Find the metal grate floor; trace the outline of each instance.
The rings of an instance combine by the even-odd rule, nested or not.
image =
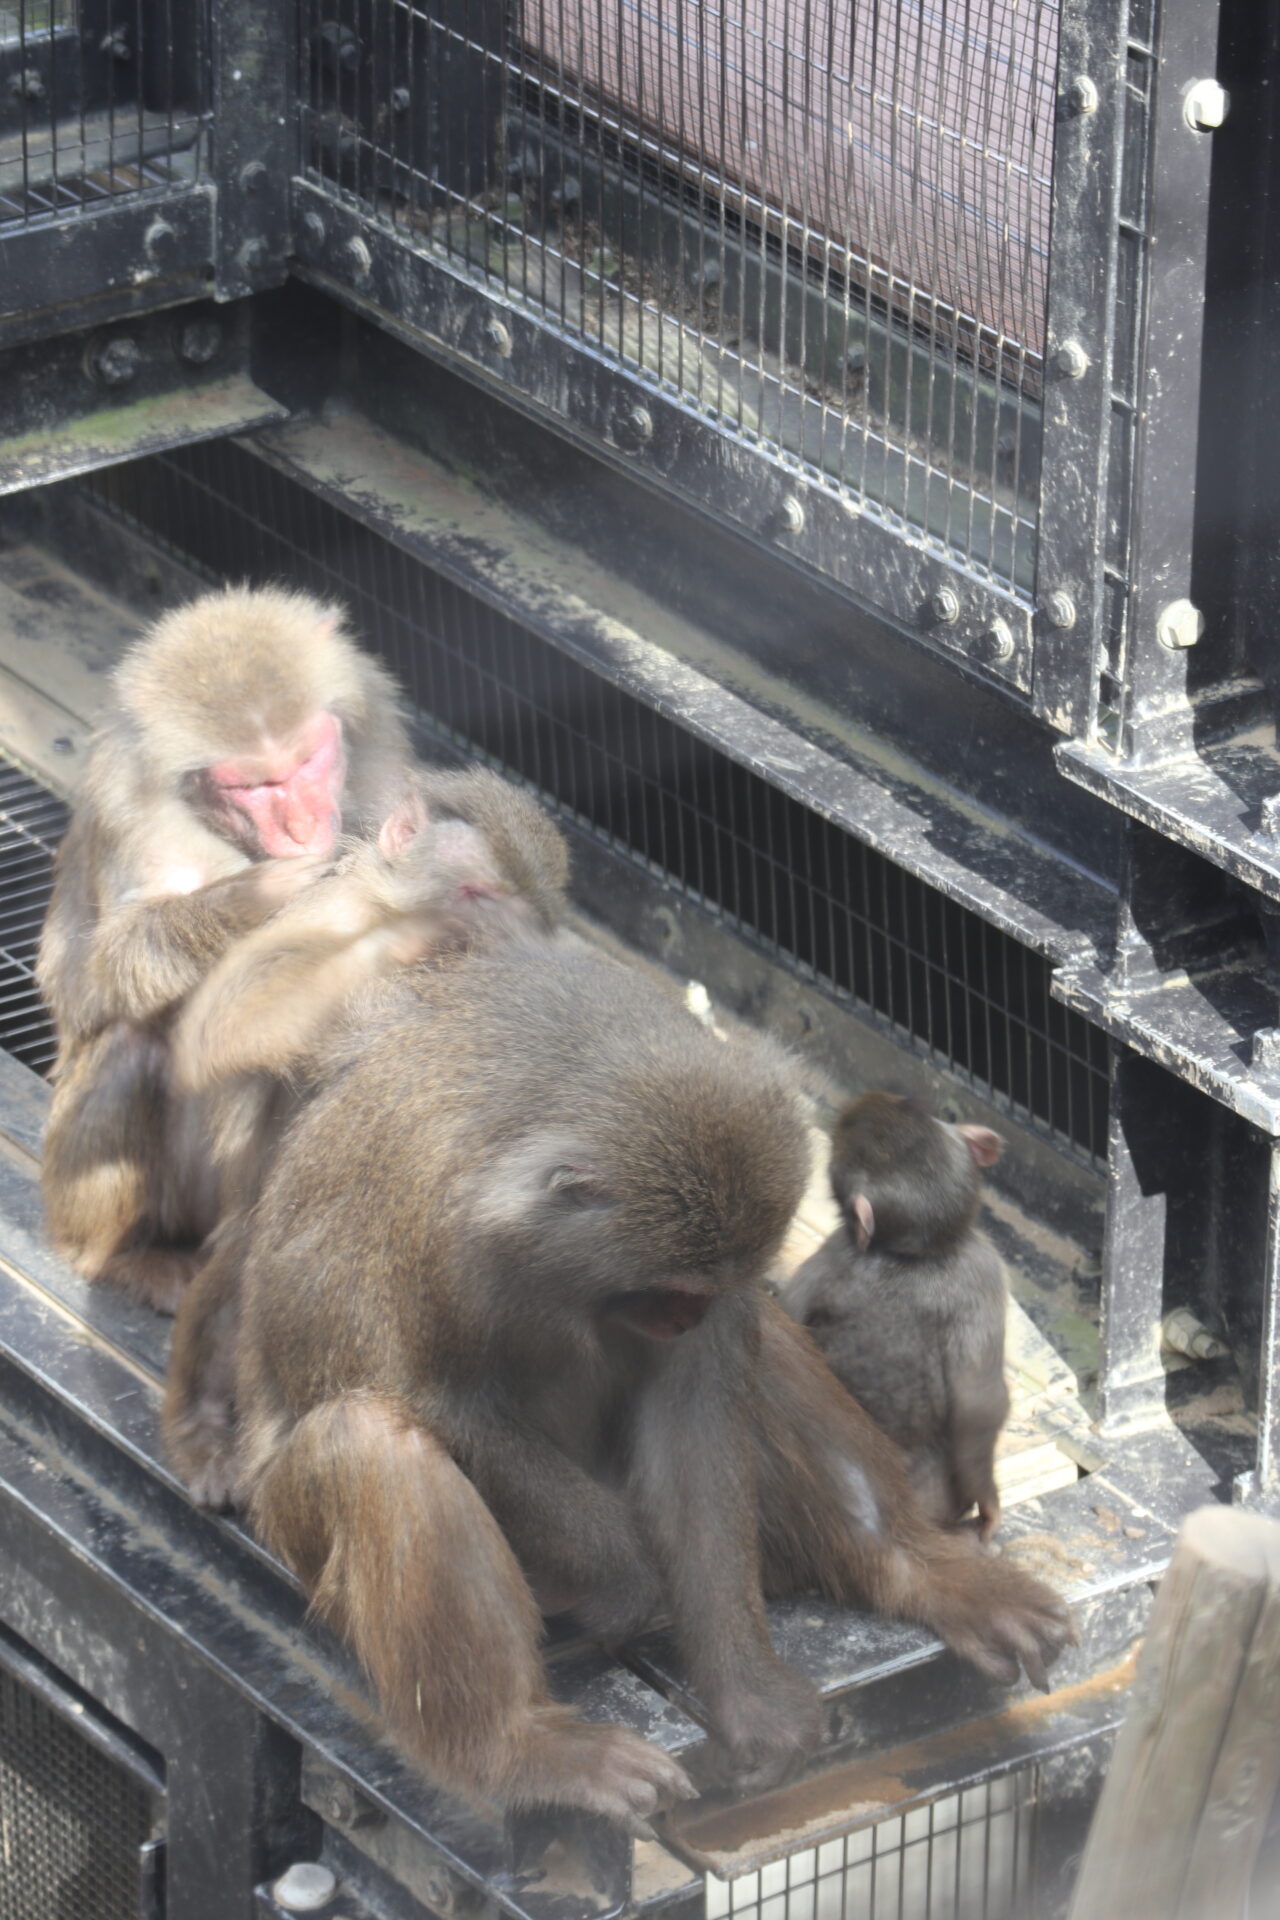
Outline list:
[[[54,852],[70,817],[68,807],[17,767],[0,760],[0,1046],[32,1069],[44,1073],[52,1064],[56,1050],[51,1026],[35,986],[34,969],[40,932],[52,887]]]

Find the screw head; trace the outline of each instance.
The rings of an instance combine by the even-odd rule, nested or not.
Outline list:
[[[114,387],[129,384],[136,376],[142,364],[141,351],[136,340],[126,335],[117,335],[96,345],[90,352],[89,371],[101,384]]]
[[[989,664],[1006,660],[1011,656],[1014,650],[1014,635],[1009,625],[1002,617],[995,617],[981,637],[977,657]]]
[[[780,517],[782,531],[789,535],[798,535],[803,531],[805,523],[805,512],[803,504],[799,497],[789,493],[782,502]]]
[[[1097,110],[1099,103],[1099,96],[1097,86],[1089,76],[1082,75],[1073,79],[1066,89],[1065,96],[1066,102],[1072,113],[1083,116],[1091,114]]]
[[[252,238],[245,241],[238,250],[236,258],[241,271],[247,274],[251,274],[264,268],[267,264],[268,254],[265,242],[260,238]]]
[[[265,184],[268,177],[268,170],[265,164],[258,159],[247,163],[240,171],[239,182],[245,192],[258,192]]]
[[[221,326],[213,318],[187,321],[180,330],[178,341],[178,352],[180,357],[189,364],[196,366],[208,365],[221,350],[223,336]]]
[[[628,433],[634,442],[646,445],[653,437],[653,422],[651,412],[642,405],[637,404],[628,411],[625,422]]]
[[[1168,603],[1157,616],[1157,636],[1161,645],[1170,650],[1183,650],[1194,646],[1204,634],[1205,622],[1203,614],[1189,599],[1181,598]]]
[[[360,284],[368,280],[372,267],[372,255],[366,242],[356,235],[347,241],[342,250],[342,256],[356,283]]]
[[[1072,379],[1079,379],[1085,374],[1090,364],[1088,355],[1079,341],[1069,340],[1062,343],[1055,353],[1053,359],[1054,370],[1062,376]]]
[[[1184,121],[1194,131],[1212,131],[1222,126],[1229,110],[1229,97],[1216,79],[1202,79],[1192,84],[1185,95],[1183,105]]]
[[[1064,590],[1055,590],[1046,597],[1043,608],[1045,617],[1049,625],[1060,630],[1069,630],[1075,625],[1077,614],[1076,604],[1071,594]]]
[[[951,586],[944,585],[933,592],[927,604],[927,610],[930,618],[938,625],[951,625],[956,623],[960,617],[961,607],[959,597]]]
[[[177,235],[173,227],[163,220],[157,219],[149,225],[144,235],[144,246],[149,259],[157,264],[173,257],[177,243]]]
[[[326,234],[323,218],[314,210],[309,210],[303,214],[300,224],[302,233],[309,245],[317,249],[323,246]]]
[[[487,343],[501,358],[510,357],[512,350],[512,338],[508,328],[498,317],[491,317],[486,323],[484,331]]]

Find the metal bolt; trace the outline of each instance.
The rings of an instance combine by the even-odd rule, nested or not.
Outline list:
[[[247,162],[240,171],[239,180],[241,188],[247,192],[257,192],[267,182],[268,170],[265,164],[259,160]]]
[[[91,375],[106,386],[124,386],[136,377],[142,362],[142,356],[137,342],[128,335],[117,335],[98,344],[91,349],[88,364]]]
[[[491,317],[487,322],[484,330],[486,340],[491,348],[502,358],[509,357],[512,351],[512,338],[508,328],[498,317]]]
[[[799,497],[790,493],[783,500],[780,513],[781,529],[787,535],[798,535],[803,531],[805,523],[805,512],[803,504]]]
[[[653,437],[653,422],[651,414],[647,408],[638,404],[630,409],[626,416],[626,425],[633,439],[641,444],[648,443]]]
[[[1157,634],[1160,644],[1169,650],[1183,650],[1196,644],[1205,632],[1205,619],[1200,610],[1188,599],[1182,598],[1168,603],[1157,616]]]
[[[178,340],[178,353],[183,360],[194,366],[208,365],[221,350],[223,336],[221,327],[217,321],[212,319],[190,320],[182,326]]]
[[[15,99],[22,99],[39,102],[46,97],[46,87],[43,77],[36,69],[27,68],[9,75],[6,85],[8,94]]]
[[[397,86],[391,91],[390,102],[393,112],[400,114],[405,113],[411,107],[412,97],[410,89],[405,86]]]
[[[1229,97],[1216,79],[1203,79],[1196,82],[1188,89],[1183,101],[1183,115],[1187,125],[1194,131],[1212,131],[1222,126],[1229,108]]]
[[[1065,95],[1066,102],[1070,110],[1077,115],[1089,115],[1097,110],[1099,103],[1099,96],[1096,84],[1087,76],[1078,76],[1068,85]]]
[[[952,587],[944,585],[933,592],[929,599],[927,609],[930,618],[939,625],[954,625],[960,617],[961,607],[959,597]]]
[[[342,248],[342,255],[357,285],[364,283],[369,279],[372,267],[372,257],[369,247],[361,237],[355,236],[348,240]]]
[[[1089,357],[1082,345],[1077,340],[1067,340],[1057,350],[1053,359],[1054,369],[1062,376],[1073,379],[1079,379],[1085,374],[1090,364]]]
[[[244,242],[238,250],[236,258],[241,271],[246,274],[251,274],[265,267],[268,259],[268,252],[265,242],[260,238],[252,238]]]
[[[1014,652],[1014,637],[1011,628],[1003,618],[996,617],[980,638],[979,658],[989,663],[1007,660]]]
[[[318,212],[310,210],[303,214],[301,221],[301,230],[310,246],[318,249],[323,246],[326,235],[324,223]]]
[[[1044,602],[1044,615],[1049,625],[1060,630],[1068,630],[1074,627],[1077,617],[1076,604],[1071,594],[1064,590],[1056,590],[1048,594]]]
[[[144,246],[149,259],[158,264],[173,257],[177,243],[177,235],[175,229],[164,220],[158,219],[150,224],[144,233]]]
[[[116,25],[106,33],[100,43],[100,51],[121,62],[128,62],[132,57],[132,50],[129,40],[128,29],[123,25]]]
[[[337,1890],[337,1878],[329,1868],[319,1863],[301,1862],[293,1864],[274,1884],[271,1892],[276,1903],[290,1912],[316,1912],[332,1900]]]

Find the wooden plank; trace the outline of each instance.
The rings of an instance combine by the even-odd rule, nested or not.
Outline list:
[[[1073,1920],[1229,1920],[1241,1914],[1258,1846],[1280,1773],[1280,1523],[1227,1508],[1207,1506],[1187,1518],[1159,1594],[1135,1679],[1134,1694],[1093,1821],[1071,1907]]]

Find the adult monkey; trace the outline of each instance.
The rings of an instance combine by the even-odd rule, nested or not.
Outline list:
[[[53,1015],[59,1046],[41,1175],[52,1242],[87,1277],[123,1287],[162,1311],[173,1312],[219,1211],[216,1184],[209,1167],[206,1106],[172,1086],[169,1035],[175,1012],[227,948],[309,883],[332,853],[339,830],[374,830],[404,800],[412,764],[394,682],[345,634],[341,612],[296,592],[234,589],[210,594],[164,616],[126,655],[113,675],[111,698],[92,744],[71,825],[61,847],[37,967],[37,981]]]
[[[571,1608],[605,1642],[626,1638],[666,1608],[731,1778],[750,1789],[778,1780],[818,1742],[817,1693],[772,1651],[763,1595],[811,1588],[928,1625],[995,1679],[1043,1678],[1071,1629],[1062,1603],[1035,1579],[925,1520],[895,1450],[833,1378],[815,1347],[759,1285],[806,1185],[808,1140],[789,1062],[763,1040],[711,1038],[628,968],[532,940],[399,976],[287,1136],[247,1229],[236,1386],[244,1489],[256,1529],[302,1578],[315,1610],[351,1642],[374,1682],[391,1730],[438,1782],[496,1806],[547,1803],[593,1808],[635,1828],[689,1786],[672,1762],[619,1728],[582,1725],[550,1702],[538,1650],[539,1608]]]

